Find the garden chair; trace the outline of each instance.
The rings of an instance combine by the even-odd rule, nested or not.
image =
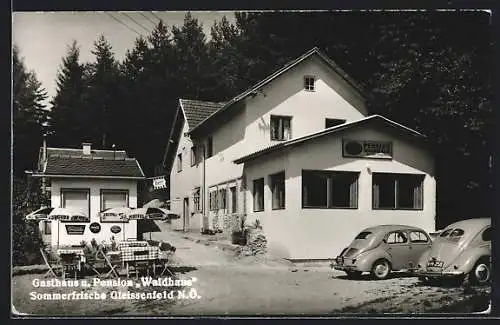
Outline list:
[[[52,255],[47,253],[43,248],[40,248],[40,252],[45,263],[48,268],[48,270],[44,275],[44,277],[47,277],[51,275],[55,277],[57,277],[57,276],[54,270],[55,267],[59,267],[59,260],[51,257]]]
[[[62,268],[62,278],[65,279],[66,273],[66,272],[71,271],[73,271],[75,279],[77,279],[78,267],[79,262],[80,264],[80,258],[77,254],[73,253],[63,253],[65,254],[60,254],[60,261]]]
[[[119,276],[116,270],[116,269],[121,263],[121,259],[119,255],[116,259],[116,255],[112,255],[108,256],[107,252],[104,246],[105,245],[99,245],[96,253],[95,256],[97,263],[101,263],[104,267],[109,267],[109,271],[105,274],[105,277],[114,276],[114,277],[118,277]]]
[[[175,274],[171,271],[170,267],[170,263],[174,254],[176,250],[176,248],[167,243],[161,242],[159,242],[159,256],[157,261],[156,262],[162,269],[160,276],[164,275],[165,272],[167,272],[173,277],[175,277]],[[156,265],[154,268],[155,276],[156,274]]]
[[[147,272],[148,277],[149,275],[150,260],[146,259],[139,258],[145,255],[149,255],[149,251],[147,250],[141,250],[139,251],[135,251],[133,252],[134,260],[126,262],[126,269],[127,277],[128,279],[131,273],[135,273],[137,279],[140,271],[145,269]],[[131,271],[130,267],[134,268]]]

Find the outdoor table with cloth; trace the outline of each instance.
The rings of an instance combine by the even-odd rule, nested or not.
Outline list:
[[[147,245],[147,241],[145,246],[132,246],[122,245],[118,247],[121,252],[121,261],[125,264],[127,275],[129,278],[130,270],[130,266],[134,267],[134,270],[137,277],[138,273],[138,269],[142,267],[146,268],[149,274],[149,266],[152,265],[154,269],[154,264],[158,259],[159,251],[159,247],[151,246]]]

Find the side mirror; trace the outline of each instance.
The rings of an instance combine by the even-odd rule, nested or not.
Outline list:
[[[384,244],[387,244],[387,240],[385,238],[382,240]]]

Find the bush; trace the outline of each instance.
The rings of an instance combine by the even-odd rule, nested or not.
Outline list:
[[[39,230],[37,221],[27,222],[24,220],[24,216],[43,205],[48,205],[48,201],[47,197],[42,196],[38,182],[32,182],[30,191],[29,184],[23,179],[14,179],[12,203],[13,204],[12,247],[12,261],[13,265],[25,265],[41,263],[43,262],[39,249],[44,246],[41,234]]]

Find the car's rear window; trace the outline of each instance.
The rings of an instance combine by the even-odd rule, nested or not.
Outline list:
[[[459,237],[463,235],[464,234],[464,230],[457,228],[458,229],[454,229],[450,234],[449,237]]]
[[[456,229],[450,228],[452,229],[448,229],[441,233],[440,237],[444,237],[455,238],[460,237],[464,234],[464,230],[459,228],[454,228]]]
[[[440,237],[446,237],[454,230],[452,229],[448,229],[444,231],[440,234]]]
[[[373,234],[370,232],[362,232],[358,234],[355,238],[356,239],[366,239],[369,235]]]

